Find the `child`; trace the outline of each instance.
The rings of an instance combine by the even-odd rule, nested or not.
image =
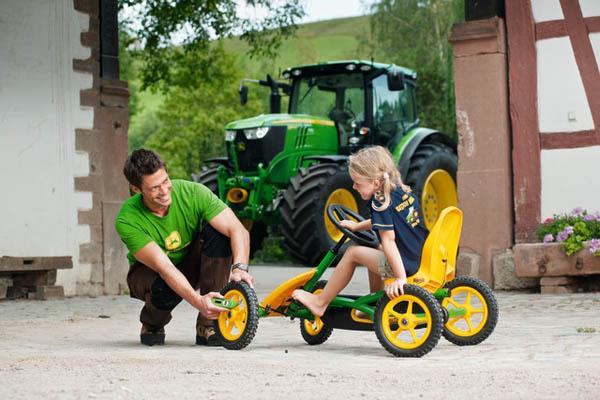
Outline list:
[[[378,249],[362,246],[353,246],[349,247],[338,264],[323,291],[317,295],[298,289],[293,292],[292,297],[297,301],[303,304],[316,316],[321,317],[332,300],[351,280],[356,266],[363,265],[368,268],[372,291],[381,290],[383,279],[395,278],[393,283],[385,287],[386,293],[391,299],[401,295],[408,276],[415,274],[419,267],[422,248],[428,233],[422,221],[420,208],[416,197],[403,182],[389,151],[380,146],[366,147],[349,157],[349,172],[353,182],[353,187],[364,200],[370,200],[371,218],[358,223],[351,221],[340,221],[343,226],[353,231],[373,229],[377,234],[381,244]]]

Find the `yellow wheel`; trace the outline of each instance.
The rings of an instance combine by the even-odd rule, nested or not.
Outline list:
[[[441,211],[446,207],[458,205],[457,193],[457,189],[453,179],[447,171],[440,169],[436,169],[426,179],[421,196],[421,200],[423,216],[426,227],[431,230],[438,218]]]
[[[300,320],[300,328],[303,339],[310,345],[316,345],[324,343],[328,339],[334,329],[329,326],[319,317],[315,317],[314,321],[303,319]],[[321,293],[327,281],[323,281],[316,282],[313,292],[315,294]]]
[[[405,285],[404,294],[394,299],[389,299],[385,294],[379,302],[375,314],[374,326],[377,337],[384,348],[395,356],[402,357],[420,357],[431,351],[436,345],[442,333],[443,315],[439,304],[433,296],[422,288],[412,285]]]
[[[497,323],[499,311],[496,300],[490,288],[482,281],[476,278],[461,276],[449,282],[446,286],[450,291],[449,296],[443,299],[442,306],[450,313],[461,313],[462,315],[450,317],[445,324],[443,334],[446,339],[457,345],[474,345],[481,342],[491,335]]]
[[[456,179],[458,160],[455,150],[443,141],[433,136],[425,139],[417,148],[411,157],[405,181],[414,191],[420,202],[425,226],[431,230],[443,209],[449,206],[458,206]]]
[[[225,298],[236,302],[237,306],[227,311],[221,312],[215,324],[217,334],[226,348],[234,350],[238,350],[247,346],[252,340],[256,332],[258,324],[258,301],[255,292],[249,285],[244,282],[229,282],[220,292]]]
[[[327,210],[330,205],[335,204],[339,204],[348,208],[357,213],[359,213],[358,206],[353,193],[344,188],[339,188],[332,192],[327,199],[324,209],[323,215],[326,231],[333,242],[340,240],[343,235],[341,231],[331,222],[327,215]]]

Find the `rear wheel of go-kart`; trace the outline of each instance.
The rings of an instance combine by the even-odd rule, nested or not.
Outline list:
[[[266,225],[262,222],[247,220],[249,221],[242,221],[245,227],[250,227],[249,231],[250,233],[250,258],[252,258],[257,250],[261,249],[264,240],[268,234]],[[208,166],[203,167],[203,170],[195,174],[192,174],[192,181],[203,184],[219,197],[218,184],[218,169],[220,165],[209,164]]]
[[[443,335],[447,340],[459,346],[474,345],[479,344],[491,335],[497,323],[499,311],[496,299],[488,285],[479,279],[462,275],[447,283],[445,287],[450,290],[449,297],[442,299],[442,306],[450,312],[454,309],[459,308],[465,308],[466,314],[461,316],[449,318],[444,326]]]
[[[319,317],[315,317],[314,321],[304,319],[300,319],[300,329],[303,339],[310,345],[318,345],[324,343],[329,338],[333,331],[333,328],[329,326]],[[317,282],[313,291],[314,295],[320,293],[323,289],[327,282],[323,280]]]
[[[457,206],[458,202],[457,195],[456,177],[458,161],[457,156],[452,148],[441,142],[431,141],[420,144],[411,158],[407,175],[405,181],[415,192],[421,205],[424,222],[427,228],[431,230],[443,209],[449,206]]]
[[[239,304],[236,307],[221,313],[215,323],[216,333],[221,340],[225,348],[232,350],[238,350],[247,346],[254,338],[258,325],[258,301],[254,291],[246,282],[229,282],[220,292],[226,299],[235,301]]]
[[[320,163],[301,169],[297,175],[291,178],[290,184],[284,193],[281,208],[281,232],[284,238],[284,244],[292,255],[303,263],[313,266],[319,262],[328,249],[342,237],[342,233],[332,223],[327,216],[327,207],[332,204],[340,204],[362,215],[366,208],[366,203],[352,187],[352,181],[345,165],[341,165],[329,163]]]
[[[404,294],[394,299],[389,299],[385,294],[379,301],[376,308],[374,323],[375,332],[379,341],[386,350],[397,357],[420,357],[431,351],[437,344],[442,334],[443,318],[441,307],[435,298],[425,290],[417,286],[406,284],[404,288]]]

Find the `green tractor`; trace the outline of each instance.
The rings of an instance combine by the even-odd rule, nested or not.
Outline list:
[[[420,127],[416,107],[416,73],[409,69],[391,64],[353,60],[314,64],[289,68],[281,74],[289,82],[279,82],[271,78],[254,82],[270,88],[270,113],[230,123],[225,128],[226,156],[207,160],[201,172],[193,175],[193,180],[205,184],[230,206],[251,232],[251,252],[260,247],[268,226],[278,225],[289,253],[305,264],[314,265],[343,234],[326,217],[327,206],[336,203],[341,204],[363,215],[367,213],[366,204],[354,190],[347,169],[348,155],[367,145],[383,145],[390,150],[397,164],[404,182],[411,186],[420,199],[426,225],[431,228],[444,208],[457,205],[456,173],[457,169],[456,143],[447,135],[436,130]],[[289,96],[288,113],[280,113],[282,95]],[[242,103],[247,101],[248,87],[243,85],[239,89]]]

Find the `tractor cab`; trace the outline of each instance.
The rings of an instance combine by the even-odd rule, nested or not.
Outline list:
[[[348,154],[367,144],[379,144],[390,148],[401,139],[402,135],[418,124],[415,94],[416,72],[390,64],[385,64],[362,61],[339,61],[341,62],[319,64],[290,68],[283,72],[283,77],[292,80],[290,92],[289,113],[324,117],[333,121],[338,129],[339,137],[339,154]]]

